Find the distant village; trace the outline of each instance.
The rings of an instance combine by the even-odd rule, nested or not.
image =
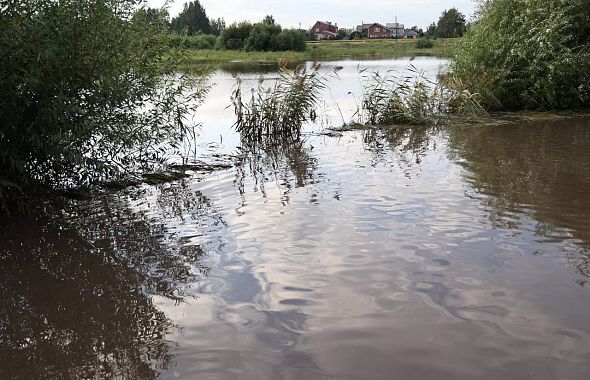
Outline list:
[[[355,29],[344,29],[345,35],[350,36],[357,33],[367,38],[374,39],[382,39],[386,38],[401,39],[405,38],[410,39],[418,38],[419,34],[414,30],[405,28],[404,25],[397,22],[381,24],[381,23],[375,22],[357,25]],[[337,23],[333,23],[328,21],[317,21],[309,30],[310,35],[313,39],[320,40],[337,39],[339,30]]]

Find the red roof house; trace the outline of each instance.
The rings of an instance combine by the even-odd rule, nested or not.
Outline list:
[[[317,21],[314,25],[310,30],[310,35],[319,40],[324,39],[330,39],[335,38],[338,31],[338,28],[336,24],[332,24],[331,22],[327,22]]]
[[[374,23],[370,26],[369,26],[367,34],[368,38],[392,38],[394,33],[393,30],[392,30],[381,24],[377,23]]]

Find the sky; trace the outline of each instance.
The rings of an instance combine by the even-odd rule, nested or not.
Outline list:
[[[430,23],[437,21],[442,11],[455,7],[469,19],[472,15],[474,10],[474,0],[370,0],[366,1],[358,0],[223,0],[200,0],[209,18],[224,18],[227,24],[237,21],[248,20],[254,22],[261,20],[267,14],[273,15],[276,21],[284,27],[300,27],[309,30],[317,20],[336,22],[339,27],[352,28],[364,21],[365,23],[376,22],[385,23],[394,22],[397,15],[397,21],[408,27],[416,25],[425,29]],[[175,16],[183,9],[183,4],[190,0],[170,0],[169,10],[170,16]],[[161,7],[167,0],[147,0],[150,7]]]

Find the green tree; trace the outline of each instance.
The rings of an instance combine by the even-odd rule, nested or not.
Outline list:
[[[200,33],[207,34],[211,34],[211,24],[209,19],[206,14],[205,10],[200,3],[199,0],[196,0],[189,3],[185,3],[183,11],[176,17],[172,19],[171,24],[172,30],[179,34],[185,31],[188,35],[192,35]]]
[[[216,20],[210,20],[210,23],[211,27],[210,32],[211,34],[216,36],[220,36],[224,30],[226,26],[225,21],[223,18],[219,18]]]
[[[282,29],[280,25],[266,23],[265,21],[254,25],[244,45],[244,49],[248,51],[273,51],[277,50],[277,36],[281,33]]]
[[[190,80],[175,76],[174,54],[171,58],[161,21],[148,23],[132,19],[140,0],[11,0],[4,3],[0,22],[0,189],[9,182],[24,185],[40,183],[64,187],[116,176],[162,163],[163,142],[179,140],[189,130],[184,116],[193,108],[192,102],[203,94],[198,91],[187,92]]]
[[[270,25],[275,25],[275,20],[273,16],[272,15],[268,15],[266,16],[265,16],[262,22],[262,23]]]
[[[243,50],[246,40],[249,36],[253,26],[250,22],[244,21],[239,23],[234,23],[224,29],[219,38],[219,44],[221,48],[231,50]]]
[[[436,25],[433,21],[428,27],[425,33],[423,34],[428,38],[435,38],[436,36]]]
[[[590,0],[529,0],[525,1],[503,0],[490,0],[481,3],[478,17],[462,40],[452,68],[453,73],[470,91],[479,93],[488,109],[540,109],[585,108],[590,106]]]
[[[466,23],[465,16],[455,8],[453,8],[444,11],[438,21],[436,28],[436,37],[443,38],[452,38],[461,37],[465,33],[466,27]]]
[[[424,33],[423,29],[418,27],[419,26],[411,26],[413,27],[409,28],[418,34],[418,37],[423,37],[425,33]]]

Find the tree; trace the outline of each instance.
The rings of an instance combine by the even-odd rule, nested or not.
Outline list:
[[[460,37],[464,34],[466,29],[466,25],[465,16],[461,13],[455,8],[452,8],[444,11],[438,21],[436,28],[436,37],[443,38],[453,38]]]
[[[350,37],[350,36],[346,29],[339,29],[336,36],[336,39],[341,40],[345,39],[349,39]]]
[[[210,22],[211,28],[210,33],[216,36],[220,36],[224,30],[226,26],[225,21],[223,18],[219,18],[216,20],[210,20]]]
[[[433,23],[429,25],[425,33],[423,34],[428,38],[435,38],[436,36],[436,25],[433,21]]]
[[[262,22],[264,24],[271,25],[275,25],[275,20],[273,16],[272,15],[268,15],[266,16],[265,16]]]
[[[132,19],[140,0],[90,0],[86,1],[12,0],[2,10],[0,21],[0,128],[0,187],[9,182],[23,186],[42,184],[61,187],[82,184],[123,175],[131,171],[149,169],[163,162],[163,143],[178,141],[190,128],[185,118],[202,92],[189,90],[190,79],[176,76],[175,54],[166,62],[162,57],[170,55],[170,49],[164,36],[162,22],[147,23]]]
[[[248,38],[253,27],[252,23],[245,21],[238,23],[234,23],[224,29],[219,38],[219,42],[220,47],[224,49],[235,50],[242,50],[244,47],[246,39]]]
[[[244,49],[247,51],[273,51],[277,50],[277,36],[281,33],[282,29],[280,25],[272,24],[263,21],[254,25],[249,35],[244,44]]]
[[[422,28],[418,28],[418,26],[411,26],[413,27],[409,28],[418,34],[418,37],[423,37],[425,33],[424,32]]]
[[[200,3],[199,0],[196,0],[189,3],[185,3],[183,11],[176,17],[172,19],[171,24],[172,29],[177,33],[183,33],[186,29],[187,35],[192,35],[200,33],[207,34],[211,33],[211,24],[206,14],[205,10]]]

